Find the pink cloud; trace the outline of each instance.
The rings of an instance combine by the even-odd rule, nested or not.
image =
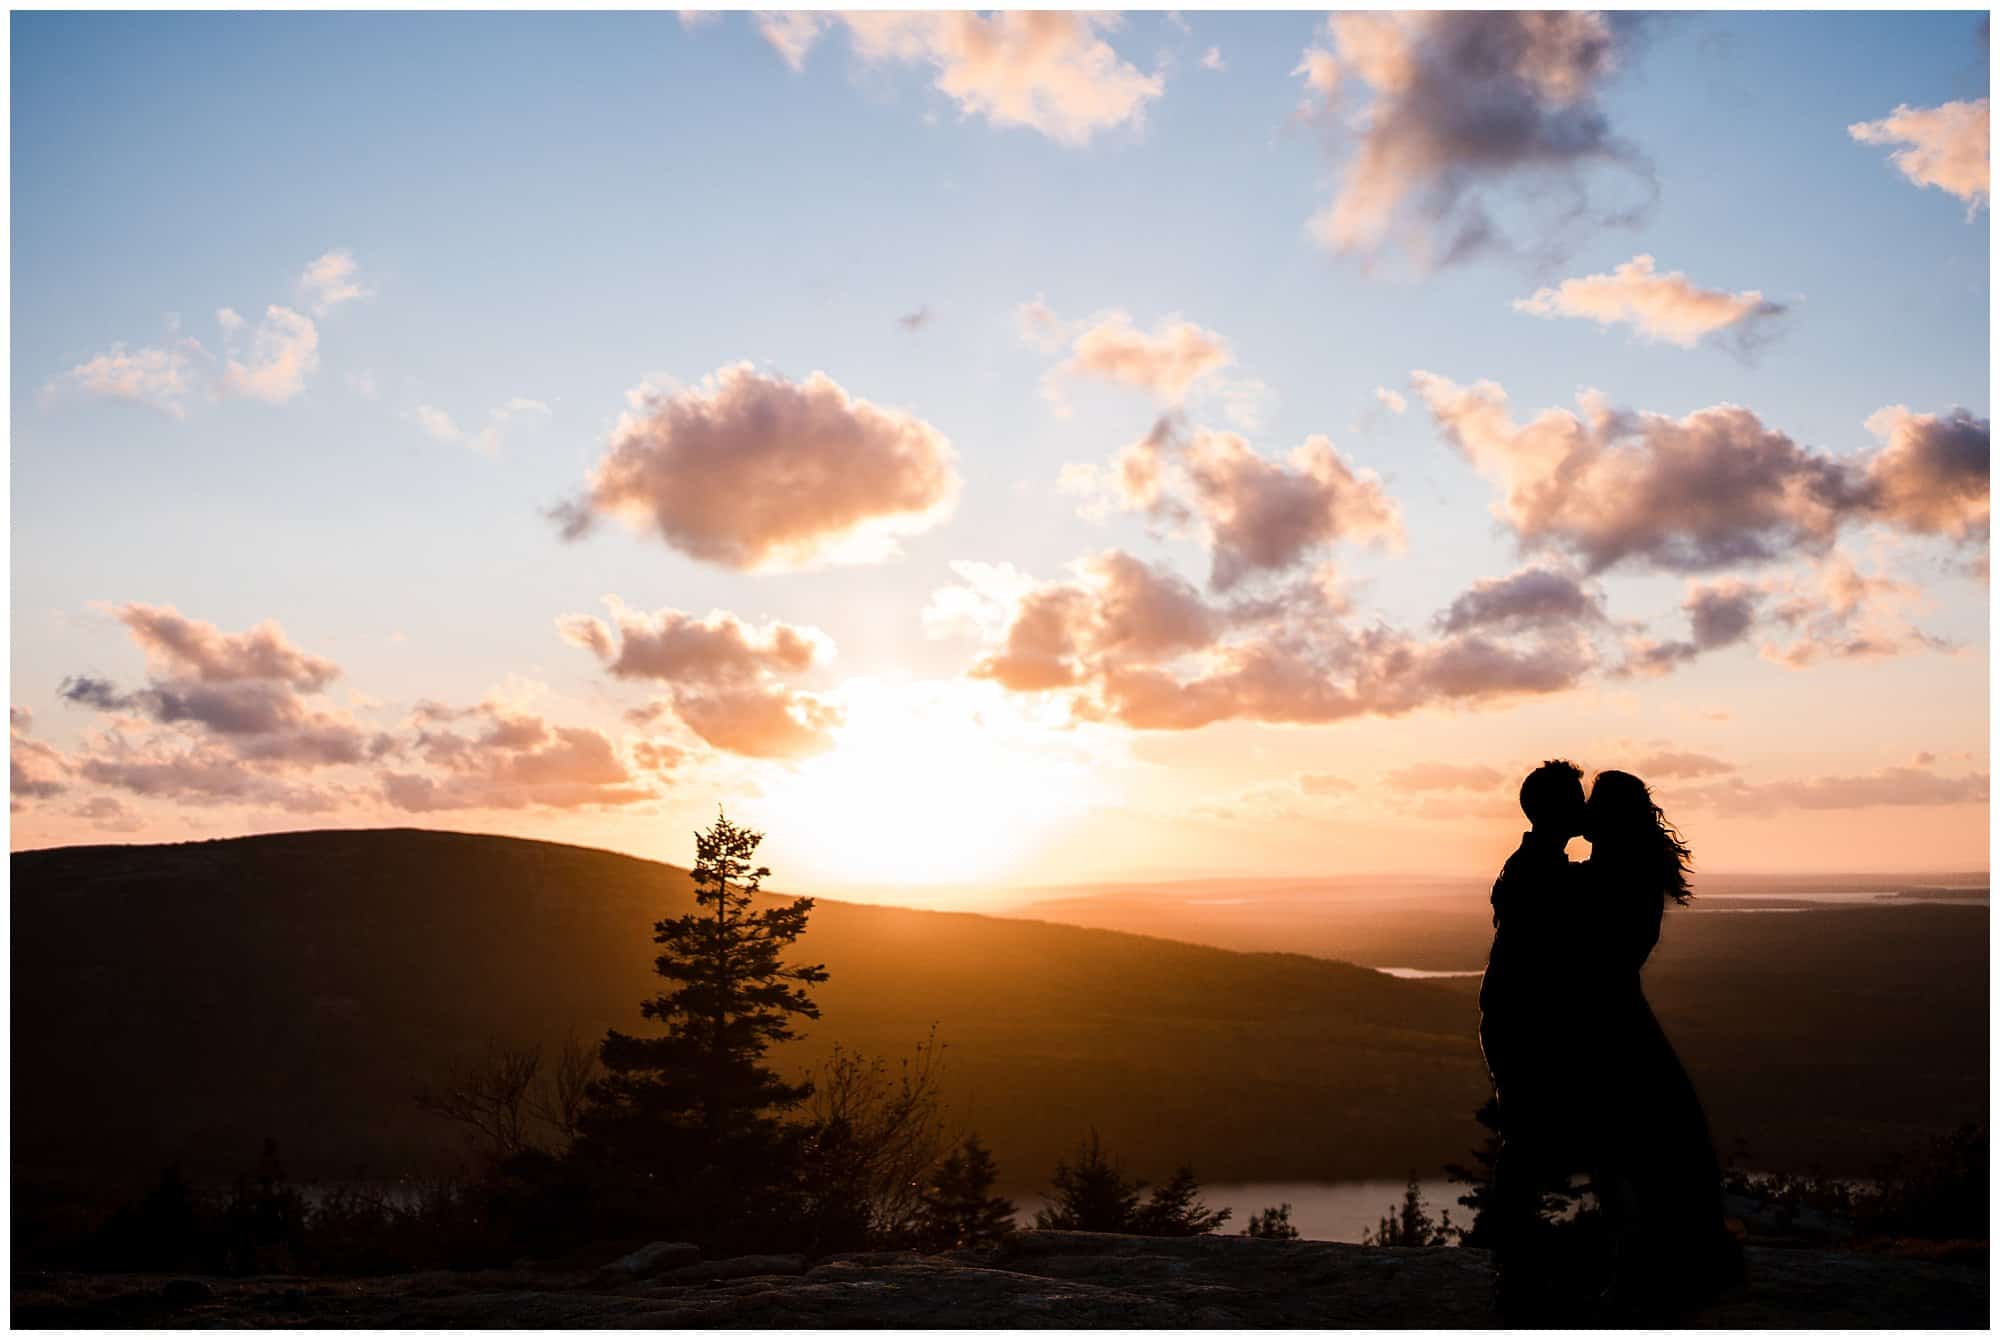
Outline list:
[[[1192,585],[1171,572],[1114,550],[1077,564],[1077,577],[1016,592],[999,646],[975,662],[970,672],[1018,692],[1061,692],[1078,719],[1110,721],[1137,729],[1186,730],[1229,719],[1311,724],[1367,715],[1394,716],[1426,706],[1479,702],[1558,691],[1574,685],[1594,662],[1588,643],[1573,634],[1543,634],[1524,641],[1466,634],[1428,641],[1380,627],[1353,629],[1341,620],[1336,595],[1321,582],[1303,584],[1272,598],[1225,605],[1208,602]]]
[[[684,725],[715,748],[752,757],[797,758],[831,747],[831,732],[844,719],[836,704],[780,683],[779,675],[803,673],[833,656],[833,645],[819,630],[774,623],[754,628],[728,612],[716,611],[703,618],[668,608],[648,614],[631,610],[612,597],[614,627],[588,615],[569,615],[557,623],[564,639],[595,654],[614,678],[658,681],[671,685],[659,708],[672,711]]]
[[[1933,108],[1913,108],[1900,104],[1887,118],[1850,125],[1847,130],[1854,140],[1868,145],[1906,145],[1890,155],[1890,161],[1910,181],[1920,187],[1935,187],[1968,203],[1968,217],[1987,205],[1990,193],[1990,110],[1988,98],[1948,102]]]
[[[954,451],[942,433],[914,415],[855,398],[822,372],[799,383],[758,372],[746,363],[723,368],[695,388],[641,395],[638,408],[621,418],[582,498],[556,510],[568,539],[583,535],[597,516],[617,515],[692,557],[744,571],[802,568],[834,563],[879,561],[896,553],[895,537],[928,531],[949,515],[959,490]]]
[[[1493,509],[1526,546],[1567,549],[1595,573],[1622,563],[1642,563],[1669,570],[1698,571],[1828,551],[1845,525],[1880,523],[1915,533],[1983,540],[1988,512],[1987,422],[1960,411],[1944,416],[1916,416],[1898,406],[1869,420],[1890,444],[1868,459],[1836,457],[1810,450],[1740,406],[1719,405],[1681,417],[1616,409],[1592,392],[1580,397],[1581,413],[1548,408],[1524,424],[1513,419],[1505,389],[1487,380],[1466,387],[1420,370],[1411,377],[1447,441],[1500,486],[1502,496]]]
[[[1706,338],[1725,332],[1736,336],[1740,346],[1752,343],[1785,308],[1752,289],[1739,292],[1699,287],[1682,272],[1657,273],[1653,256],[1641,254],[1605,273],[1566,279],[1512,304],[1516,310],[1546,318],[1572,317],[1593,320],[1600,325],[1629,324],[1647,338],[1690,349]]]

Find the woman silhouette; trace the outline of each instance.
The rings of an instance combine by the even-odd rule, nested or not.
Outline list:
[[[1688,902],[1689,849],[1639,778],[1619,770],[1598,773],[1586,805],[1585,834],[1593,847],[1584,876],[1605,1007],[1602,1163],[1595,1181],[1615,1236],[1616,1266],[1611,1301],[1627,1309],[1679,1312],[1702,1303],[1742,1277],[1741,1249],[1726,1228],[1721,1199],[1721,1174],[1705,1115],[1691,1081],[1644,996],[1640,971],[1658,942],[1666,904]]]

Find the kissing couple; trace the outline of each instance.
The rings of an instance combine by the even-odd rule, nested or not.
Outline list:
[[[1521,783],[1520,804],[1531,826],[1492,887],[1494,936],[1479,995],[1480,1041],[1498,1101],[1501,1144],[1491,1185],[1499,1307],[1510,1324],[1552,1324],[1574,1282],[1590,1274],[1562,1261],[1555,1234],[1540,1214],[1545,1193],[1586,1172],[1607,1232],[1608,1266],[1588,1288],[1615,1321],[1662,1321],[1682,1316],[1742,1279],[1742,1251],[1723,1214],[1720,1166],[1699,1097],[1642,992],[1641,970],[1659,941],[1665,906],[1689,901],[1690,850],[1638,777],[1619,771],[1599,772],[1586,798],[1582,768],[1556,759],[1538,767]],[[1588,860],[1571,861],[1565,847],[1579,835],[1591,844]]]

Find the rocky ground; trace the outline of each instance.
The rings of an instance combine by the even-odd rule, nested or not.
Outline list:
[[[813,1262],[773,1255],[701,1263],[692,1248],[662,1248],[588,1274],[521,1270],[338,1280],[286,1277],[215,1279],[15,1273],[11,1321],[17,1327],[969,1327],[1482,1327],[1497,1324],[1490,1310],[1491,1268],[1484,1252],[1452,1248],[1421,1250],[1224,1237],[1169,1239],[1029,1231],[998,1252],[848,1254]],[[1983,1247],[1954,1262],[1826,1251],[1751,1248],[1749,1284],[1690,1320],[1692,1325],[1722,1328],[1985,1328],[1988,1318],[1988,1276]]]

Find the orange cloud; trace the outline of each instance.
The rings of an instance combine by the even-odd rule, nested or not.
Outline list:
[[[1016,309],[1023,340],[1050,353],[1068,344],[1069,354],[1044,383],[1045,393],[1060,406],[1059,378],[1088,378],[1144,390],[1166,405],[1179,405],[1197,382],[1234,362],[1234,354],[1223,336],[1174,314],[1158,319],[1150,332],[1138,329],[1129,313],[1114,308],[1082,321],[1066,321],[1055,313],[1040,297]]]
[[[747,363],[724,367],[694,388],[635,396],[638,408],[622,417],[582,499],[556,509],[566,538],[577,538],[601,515],[618,515],[692,557],[740,570],[794,569],[844,562],[878,561],[896,553],[895,537],[930,530],[950,513],[960,488],[953,449],[942,433],[914,415],[855,398],[822,372],[799,383],[757,372]]]
[[[1394,716],[1425,706],[1552,692],[1574,685],[1594,662],[1589,645],[1573,633],[1547,633],[1525,641],[1467,634],[1429,642],[1381,627],[1354,630],[1342,622],[1337,596],[1322,582],[1302,583],[1274,598],[1213,605],[1179,576],[1116,550],[1079,562],[1075,580],[1039,585],[1011,599],[1012,615],[997,649],[977,661],[970,672],[1018,692],[1063,692],[1078,719],[1111,721],[1138,729],[1184,730],[1232,719],[1308,724],[1366,715]]]
[[[1653,256],[1641,254],[1605,273],[1567,279],[1512,304],[1516,310],[1546,318],[1571,317],[1593,320],[1601,325],[1630,324],[1648,338],[1691,348],[1706,338],[1723,332],[1733,333],[1745,347],[1774,319],[1786,312],[1784,306],[1767,300],[1755,289],[1735,293],[1699,287],[1682,272],[1657,273]]]
[[[645,719],[670,709],[684,725],[715,748],[755,758],[798,758],[830,748],[830,731],[843,720],[837,705],[780,683],[778,675],[803,673],[833,656],[832,643],[819,630],[774,623],[755,629],[723,610],[701,618],[668,608],[649,614],[632,610],[610,597],[615,628],[589,615],[571,615],[557,622],[564,639],[595,654],[614,678],[659,681],[672,687]]]
[[[605,735],[590,729],[552,725],[543,718],[490,699],[474,708],[454,709],[433,703],[421,704],[413,718],[417,728],[410,746],[433,770],[430,774],[386,770],[381,779],[382,796],[394,807],[413,813],[453,809],[513,809],[531,806],[560,809],[625,805],[653,798],[653,791],[637,784]],[[460,722],[471,723],[475,730],[465,734],[451,727]]]
[[[1117,16],[1047,11],[1001,11],[993,13],[900,11],[830,16],[798,13],[759,16],[758,30],[794,70],[802,69],[809,51],[836,20],[848,29],[853,51],[867,64],[926,64],[936,72],[933,86],[953,100],[964,115],[978,117],[995,126],[1025,126],[1066,145],[1082,146],[1102,131],[1141,124],[1146,104],[1164,92],[1163,76],[1145,74],[1119,56],[1102,35],[1120,25]]]

